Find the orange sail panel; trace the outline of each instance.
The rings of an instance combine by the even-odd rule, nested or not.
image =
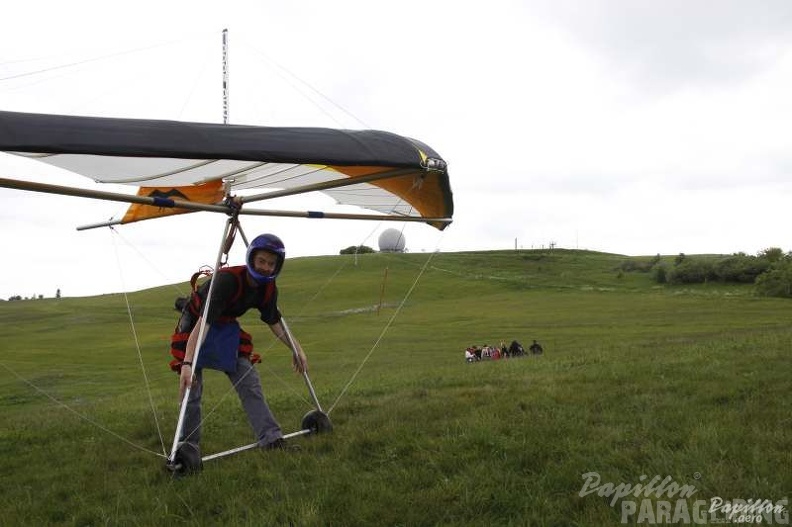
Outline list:
[[[421,216],[438,218],[449,217],[453,214],[453,202],[449,191],[444,186],[444,178],[448,179],[444,173],[419,170],[401,176],[372,182],[371,185],[378,187],[400,198],[403,204],[407,204],[413,209],[419,212]],[[329,166],[328,168],[347,175],[352,179],[382,172],[386,172],[394,169],[389,167],[355,166]],[[337,198],[341,195],[357,192],[353,186],[352,190],[342,190],[326,192]],[[431,223],[441,230],[447,225],[443,223]],[[346,200],[339,199],[342,203]],[[395,212],[395,208],[389,212]]]
[[[199,185],[175,187],[140,187],[136,195],[141,196],[170,200],[189,201],[208,204],[220,203],[224,197],[223,185],[221,180],[215,180]],[[186,213],[195,211],[182,208],[152,205],[131,204],[121,221],[122,224],[171,215]]]

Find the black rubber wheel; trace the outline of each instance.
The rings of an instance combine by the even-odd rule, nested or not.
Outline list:
[[[202,471],[202,459],[199,446],[193,443],[187,442],[183,442],[177,449],[173,460],[169,460],[166,465],[166,468],[178,476],[183,476]]]
[[[303,417],[301,426],[303,430],[309,430],[313,433],[324,433],[331,432],[333,428],[332,424],[328,416],[324,413],[318,410],[314,410],[309,412]]]

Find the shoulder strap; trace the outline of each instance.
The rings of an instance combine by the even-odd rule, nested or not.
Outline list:
[[[234,295],[231,300],[231,304],[235,303],[241,298],[244,287],[243,285],[243,281],[245,278],[246,266],[235,266],[222,269],[220,271],[231,273],[236,278],[237,284],[236,291]]]
[[[263,309],[266,304],[271,300],[273,293],[275,289],[275,279],[266,284],[265,293],[259,306]]]
[[[192,292],[196,292],[198,287],[197,280],[202,276],[211,277],[213,273],[211,268],[208,266],[202,266],[198,271],[193,274],[190,280],[190,284],[191,286]]]
[[[246,280],[246,273],[247,269],[245,265],[235,266],[222,268],[217,272],[228,273],[234,276],[236,280],[236,289],[234,294],[230,301],[231,306],[241,299],[244,289],[244,280]],[[202,269],[192,275],[191,281],[191,285],[193,289],[190,305],[194,315],[197,315],[200,308],[201,301],[197,292],[198,287],[196,283],[199,277],[203,275],[211,277],[212,275],[211,269]],[[275,287],[275,282],[274,280],[266,284],[265,291],[257,307],[263,309],[272,298]]]
[[[210,279],[213,277],[214,273],[211,267],[205,265],[203,266],[191,276],[190,282],[191,290],[191,294],[187,305],[192,315],[196,317],[200,316],[201,310],[202,300],[198,291],[199,287],[198,280],[201,276],[205,276]],[[241,288],[238,286],[236,295],[240,295]],[[225,269],[219,269],[220,272],[227,270]]]

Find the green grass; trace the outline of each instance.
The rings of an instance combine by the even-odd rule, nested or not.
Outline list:
[[[640,476],[671,476],[677,483],[695,485],[697,497],[784,499],[792,488],[790,355],[792,302],[754,297],[751,286],[716,284],[680,287],[657,287],[647,274],[618,272],[624,257],[592,252],[558,250],[386,255],[290,259],[279,283],[282,309],[309,356],[312,382],[325,409],[332,407],[333,433],[300,439],[300,453],[248,452],[208,462],[200,475],[175,481],[164,471],[163,448],[169,450],[177,413],[177,378],[168,368],[168,338],[176,320],[171,286],[129,294],[141,355],[139,359],[123,296],[0,303],[0,525],[521,525],[620,525],[620,507],[597,495],[579,496],[585,472],[599,472],[603,482],[638,484]],[[302,379],[291,372],[288,352],[252,314],[243,320],[265,362],[259,367],[267,397],[286,432],[295,430],[311,405]],[[204,454],[253,442],[246,420],[223,375],[206,374],[205,409],[215,409],[204,429]],[[545,355],[465,365],[465,346],[514,340],[542,342]]]

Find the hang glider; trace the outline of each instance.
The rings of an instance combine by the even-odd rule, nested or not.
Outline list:
[[[453,203],[446,163],[436,152],[422,142],[384,131],[286,127],[269,127],[152,120],[36,114],[0,111],[0,151],[22,156],[88,177],[99,183],[128,184],[139,188],[137,195],[103,192],[0,177],[0,187],[128,202],[132,204],[122,219],[94,226],[128,223],[171,214],[203,210],[230,213],[236,205],[240,214],[295,217],[414,221],[427,223],[441,230],[452,222]],[[359,207],[373,213],[345,213],[252,209],[244,204],[318,191],[331,196],[339,204]],[[230,202],[236,191],[250,191]]]

